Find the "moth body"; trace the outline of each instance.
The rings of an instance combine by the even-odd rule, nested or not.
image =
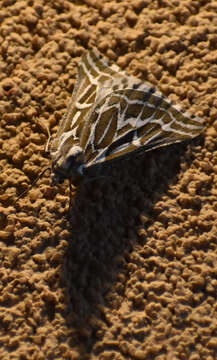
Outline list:
[[[57,152],[56,156],[57,157],[53,159],[52,166],[52,185],[61,184],[66,179],[71,179],[82,178],[84,174],[84,162],[83,164],[84,155],[82,149],[78,146],[76,145],[70,148],[69,148],[67,153],[61,154]]]

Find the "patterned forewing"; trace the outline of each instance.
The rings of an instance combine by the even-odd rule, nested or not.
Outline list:
[[[73,93],[67,110],[61,122],[55,138],[51,146],[51,152],[63,152],[64,148],[68,148],[69,144],[71,146],[77,142],[82,146],[82,138],[87,139],[89,135],[88,127],[84,126],[86,118],[88,122],[90,112],[96,101],[96,99],[100,97],[100,92],[99,90],[105,82],[110,82],[118,72],[118,69],[115,65],[109,68],[107,61],[101,57],[97,50],[91,50],[93,51],[85,52],[79,65],[77,78]]]
[[[92,113],[94,118],[94,125],[90,122],[92,126],[89,139],[86,147],[91,147],[92,151],[88,154],[87,161],[88,166],[102,162],[113,160],[120,157],[125,156],[135,151],[148,151],[155,148],[177,142],[197,136],[202,130],[204,126],[203,120],[199,118],[195,118],[187,113],[183,113],[179,107],[171,104],[169,100],[164,98],[162,94],[146,84],[145,86],[136,79],[129,77],[129,81],[125,89],[113,91],[97,105]]]

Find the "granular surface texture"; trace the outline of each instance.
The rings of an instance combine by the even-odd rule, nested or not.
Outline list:
[[[71,1],[65,0],[2,0],[0,7],[0,260],[0,359],[27,360],[94,360],[217,360],[217,115],[217,0],[118,0],[114,1],[100,0]],[[202,135],[188,143],[174,145],[118,162],[112,166],[108,177],[97,179],[74,189],[71,207],[69,211],[69,183],[52,187],[49,174],[45,173],[32,188],[15,203],[16,198],[29,187],[44,168],[51,166],[51,161],[45,150],[48,137],[47,127],[54,137],[70,99],[74,87],[78,64],[84,51],[93,47],[130,74],[150,82],[171,100],[190,112],[205,119],[206,129]]]

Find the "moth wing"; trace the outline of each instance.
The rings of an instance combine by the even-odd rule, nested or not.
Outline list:
[[[132,77],[128,77],[128,83],[124,89],[111,91],[106,97],[97,103],[90,117],[91,131],[89,138],[85,145],[86,163],[88,167],[102,162],[114,160],[121,157],[126,156],[133,152],[147,151],[181,141],[192,138],[200,134],[204,127],[204,123],[202,119],[192,116],[188,112],[183,112],[179,106],[174,105],[159,92],[152,87],[147,83],[145,84]]]
[[[51,154],[60,151],[62,146],[67,142],[70,141],[72,146],[75,142],[79,143],[85,120],[91,110],[97,99],[104,97],[107,92],[103,85],[105,83],[109,84],[115,76],[119,76],[120,69],[116,65],[109,66],[107,60],[100,55],[96,49],[85,52],[82,57],[78,67],[78,74],[72,96],[67,110],[60,123],[56,136],[51,145]],[[100,89],[104,91],[99,91]]]

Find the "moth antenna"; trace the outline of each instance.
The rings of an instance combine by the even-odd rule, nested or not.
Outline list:
[[[45,153],[49,154],[50,152],[49,147],[51,136],[50,130],[48,126],[46,124],[45,126],[48,134],[48,138],[45,148]]]
[[[37,182],[44,174],[45,172],[49,170],[51,173],[51,168],[49,167],[47,168],[45,168],[32,183],[27,189],[20,194],[14,202],[13,204],[15,205],[20,198],[24,196],[23,195],[27,194],[30,190]]]

